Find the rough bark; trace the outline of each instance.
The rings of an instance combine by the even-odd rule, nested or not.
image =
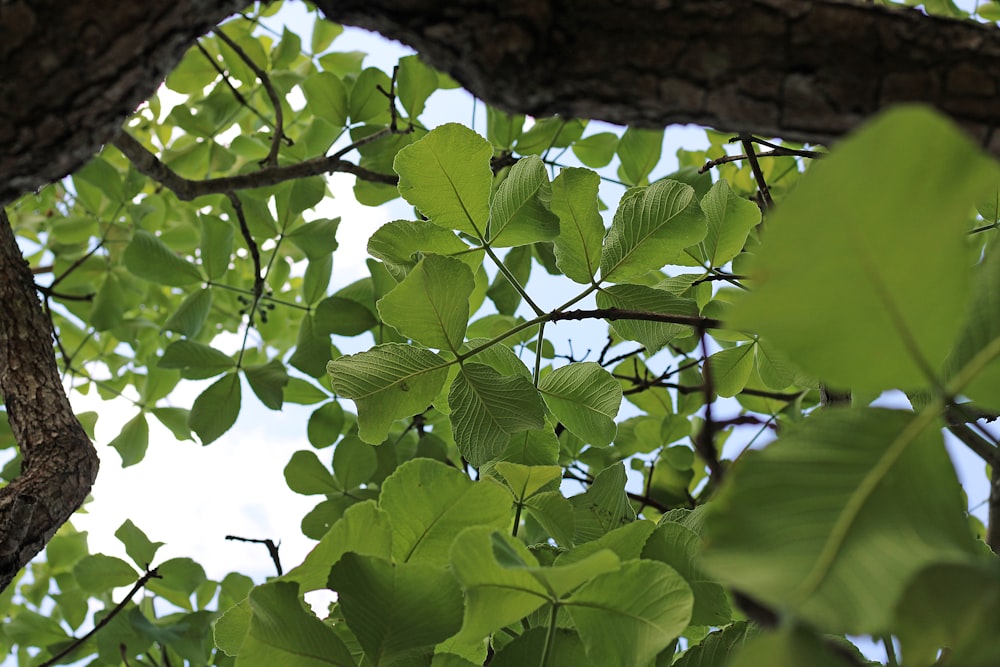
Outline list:
[[[10,202],[16,195],[60,178],[83,164],[119,130],[125,116],[153,93],[168,71],[177,63],[193,39],[246,4],[246,0],[154,0],[144,2],[32,0],[0,2],[0,200],[0,204]]]
[[[52,350],[51,324],[39,303],[30,269],[20,252],[6,214],[0,208],[0,388],[10,425],[22,455],[21,475],[0,490],[0,590],[9,585],[15,575],[47,542],[55,532],[84,501],[97,475],[98,463],[96,452],[84,430],[75,417],[63,387]]]
[[[829,143],[889,104],[905,101],[929,103],[954,117],[995,154],[1000,154],[1000,139],[994,140],[994,130],[1000,123],[1000,32],[995,27],[926,16],[914,10],[892,9],[852,0],[466,0],[446,3],[435,0],[317,0],[317,4],[331,20],[371,29],[410,45],[482,99],[506,109],[538,115],[561,114],[657,128],[674,123],[690,123],[808,142]]]

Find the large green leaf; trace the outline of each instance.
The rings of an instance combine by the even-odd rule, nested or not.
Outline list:
[[[621,284],[603,288],[597,293],[596,301],[599,308],[611,308],[695,317],[699,314],[697,303],[691,299],[678,297],[665,290],[643,285]],[[654,354],[675,338],[688,335],[693,329],[688,325],[640,320],[623,319],[614,320],[611,325],[620,337],[640,342],[649,354]]]
[[[771,667],[801,667],[806,664],[812,667],[849,667],[858,663],[853,661],[849,661],[811,632],[803,628],[789,625],[775,632],[757,635],[742,645],[730,661],[725,663],[730,667],[757,667],[764,665]]]
[[[630,189],[622,198],[605,241],[600,262],[602,281],[620,282],[659,268],[684,248],[702,240],[707,233],[707,226],[692,187],[674,180],[661,180],[647,187]]]
[[[250,593],[249,600],[253,615],[250,621],[248,632],[242,644],[236,662],[236,667],[273,667],[278,664],[287,667],[355,667],[355,663],[347,647],[334,631],[305,608],[298,595],[298,586],[293,583],[274,581],[257,587]]]
[[[700,566],[701,539],[693,531],[678,523],[667,521],[660,523],[643,547],[642,558],[660,561],[674,568],[687,582],[691,588],[694,596],[694,604],[691,621],[693,625],[712,626],[723,626],[731,620],[731,610],[724,588],[705,574]]]
[[[591,659],[596,664],[609,667],[630,667],[647,664],[682,633],[690,622],[694,598],[689,586],[677,572],[668,566],[656,561],[633,561],[623,564],[620,570],[601,575],[583,586],[565,601],[566,605]]]
[[[1000,638],[995,631],[994,621],[1000,613],[1000,573],[993,563],[989,566],[984,565],[950,564],[931,565],[912,579],[897,608],[897,622],[895,633],[899,638],[905,664],[933,664],[941,649],[948,648],[949,660],[947,664],[964,667],[992,667],[1000,663]]]
[[[472,526],[486,526],[505,530],[511,518],[511,495],[504,487],[489,478],[475,483],[458,470],[431,459],[414,459],[402,465],[384,482],[378,505],[390,516],[393,533],[392,555],[397,562],[425,562],[440,564],[446,563],[452,543],[462,529]]]
[[[622,399],[622,388],[616,379],[596,362],[582,362],[563,366],[546,375],[539,384],[538,388],[546,404],[565,427],[589,444],[596,446],[605,446],[611,442],[617,431],[615,421]]]
[[[453,232],[427,221],[415,221],[397,220],[383,225],[370,238],[368,244],[368,252],[374,257],[383,261],[394,277],[400,280],[413,268],[425,253],[456,257],[469,265],[472,270],[479,266],[483,252],[470,252],[470,247]]]
[[[149,442],[149,429],[145,414],[140,412],[123,426],[121,432],[107,444],[117,450],[122,459],[122,467],[128,467],[139,462],[144,458]]]
[[[346,553],[332,569],[329,578],[330,588],[337,591],[339,606],[348,625],[354,633],[372,665],[393,665],[419,655],[431,656],[434,645],[456,633],[462,625],[463,597],[455,578],[445,566],[419,562],[394,563],[382,558]]]
[[[437,255],[429,255],[416,265],[410,273],[390,292],[380,300],[377,305],[380,317],[402,334],[427,346],[457,352],[464,339],[469,316],[469,300],[475,286],[473,275],[468,266],[459,260]]]
[[[483,363],[463,363],[451,387],[448,398],[455,441],[463,455],[472,465],[477,467],[503,453],[513,433],[540,428],[544,425],[544,411],[538,390],[522,375],[502,375],[492,367]]]
[[[569,498],[574,508],[576,522],[574,540],[578,544],[593,540],[623,525],[635,520],[636,514],[629,501],[624,488],[627,480],[624,464],[617,463],[599,472],[585,493]]]
[[[486,239],[494,247],[518,246],[552,239],[559,234],[559,220],[548,207],[552,197],[552,189],[542,160],[535,155],[518,160],[499,187],[491,203]]]
[[[316,116],[328,120],[334,127],[342,127],[346,124],[346,120],[349,112],[347,90],[340,78],[331,72],[321,71],[314,73],[305,79],[300,85],[310,111]]]
[[[302,592],[326,587],[330,569],[347,552],[386,558],[390,556],[392,544],[392,530],[388,514],[377,507],[373,501],[366,501],[349,507],[306,557],[302,563],[283,576],[281,580],[298,582]]]
[[[835,632],[874,633],[883,631],[908,579],[930,562],[967,560],[974,551],[960,490],[940,435],[929,419],[906,412],[880,409],[824,410],[799,424],[761,452],[746,459],[732,473],[727,486],[715,502],[706,530],[709,546],[703,563],[709,573],[772,606],[797,612],[819,627]]]
[[[552,193],[551,210],[559,218],[559,234],[554,240],[554,251],[558,266],[568,278],[582,284],[589,284],[595,275],[600,261],[604,230],[604,224],[598,209],[598,191],[600,179],[597,173],[587,169],[577,168],[568,168],[562,170],[551,185]]]
[[[974,400],[978,404],[996,409],[1000,407],[1000,362],[997,358],[1000,352],[997,348],[1000,343],[1000,253],[993,249],[989,249],[983,262],[977,267],[974,298],[959,338],[946,363],[946,375],[953,380],[956,376],[971,377],[971,382],[954,389]]]
[[[150,232],[140,229],[135,231],[133,238],[125,250],[124,261],[127,268],[138,277],[160,284],[172,286],[183,286],[202,279],[196,266],[182,258],[157,236]]]
[[[394,168],[399,177],[399,194],[437,225],[481,237],[489,216],[489,199],[492,176],[490,165],[493,149],[490,143],[470,129],[456,123],[449,123],[436,128],[420,140],[400,150],[394,159]]]
[[[397,419],[423,413],[440,390],[447,376],[447,362],[431,351],[400,344],[388,343],[358,354],[343,356],[329,362],[327,367],[334,390],[343,397],[354,399],[358,407],[358,434],[366,443],[379,444],[384,440],[392,423]]]
[[[969,262],[964,225],[975,199],[1000,178],[1000,170],[964,134],[939,115],[922,108],[904,107],[889,111],[837,146],[830,157],[815,165],[769,220],[752,274],[757,278],[756,288],[732,309],[730,324],[762,334],[786,352],[794,363],[833,385],[873,391],[927,386],[958,332],[968,302]],[[934,154],[932,162],[922,156]]]
[[[639,185],[643,183],[660,159],[663,144],[664,130],[651,130],[629,127],[622,135],[618,143],[617,150],[621,163],[620,173],[629,185]]]
[[[411,55],[399,59],[399,67],[397,87],[397,96],[410,118],[415,119],[420,116],[424,109],[427,98],[438,88],[438,75],[422,61],[419,55]]]
[[[754,344],[748,344],[719,351],[711,355],[708,360],[708,365],[713,389],[720,397],[732,397],[741,392],[747,384],[754,365]]]

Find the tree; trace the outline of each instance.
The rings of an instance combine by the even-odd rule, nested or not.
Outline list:
[[[94,657],[94,664],[259,664],[364,664],[857,665],[865,661],[843,635],[874,634],[911,664],[993,665],[1000,651],[989,621],[997,612],[1000,496],[995,437],[983,423],[997,416],[997,259],[990,246],[998,218],[997,165],[973,144],[993,148],[996,30],[892,8],[830,1],[707,2],[656,10],[643,3],[625,9],[595,0],[558,13],[549,5],[317,2],[325,16],[401,38],[421,50],[390,73],[362,67],[359,57],[331,49],[341,28],[319,19],[310,38],[259,32],[256,22],[279,5],[253,8],[187,44],[238,7],[218,2],[149,3],[135,8],[14,3],[3,6],[5,114],[1,269],[0,388],[20,458],[6,467],[0,501],[0,581],[6,586],[3,642],[26,665]],[[207,445],[233,426],[245,402],[316,404],[306,429],[315,451],[297,452],[284,472],[292,490],[324,497],[301,525],[319,543],[303,564],[261,585],[236,572],[216,583],[190,558],[156,563],[157,544],[129,521],[116,533],[134,563],[95,553],[65,519],[84,500],[97,471],[93,447],[64,394],[61,371],[79,388],[130,397],[137,412],[112,444],[126,466],[142,462],[151,419]],[[328,294],[339,221],[309,213],[327,193],[323,173],[355,174],[357,200],[373,205],[401,197],[414,207],[414,219],[389,221],[371,237],[370,277]],[[989,465],[993,477],[987,526],[969,515],[941,438],[948,429]],[[661,154],[663,123],[695,120],[737,133],[744,156],[725,156],[726,134],[710,132],[710,150],[680,153],[681,171],[650,181]],[[456,83],[443,69],[490,103],[485,137],[457,123],[428,128],[421,119],[429,96]],[[553,345],[551,323],[587,319],[608,322],[607,345],[589,361]],[[815,143],[834,140],[897,99],[928,102],[957,119],[974,141],[935,112],[911,106],[887,112],[826,152],[758,138],[755,133]],[[778,437],[761,451],[723,458],[725,439],[749,427]],[[324,587],[340,598],[324,623],[301,604],[301,593]],[[545,307],[529,280],[543,270],[561,281],[562,306]],[[213,379],[188,410],[164,401],[181,381]],[[867,407],[886,389],[906,390],[910,410]],[[634,123],[622,133],[592,133],[575,115]],[[330,337],[370,336],[370,350],[342,356]],[[153,89],[167,70],[166,87],[184,100],[167,112]],[[232,354],[212,344],[225,331],[244,335]],[[599,189],[602,177],[628,186],[618,202]],[[96,602],[94,639],[74,640]],[[586,491],[566,496],[559,482],[578,480]],[[564,114],[529,123],[520,112]],[[120,116],[148,98],[119,133]],[[756,62],[762,35],[776,48]],[[142,587],[161,605],[131,599]],[[590,168],[565,166],[560,151]],[[113,590],[133,586],[116,605]],[[627,485],[627,465],[642,486]]]

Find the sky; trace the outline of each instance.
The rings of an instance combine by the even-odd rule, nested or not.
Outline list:
[[[210,578],[218,580],[233,570],[249,575],[260,584],[275,571],[264,546],[224,540],[225,535],[280,541],[281,561],[286,571],[300,563],[315,543],[302,535],[298,522],[323,496],[301,496],[287,489],[282,472],[295,450],[313,450],[306,437],[306,421],[315,406],[286,405],[280,413],[264,409],[250,391],[244,391],[241,415],[234,428],[206,448],[192,441],[178,441],[154,419],[150,420],[150,444],[144,462],[122,470],[118,454],[106,445],[136,412],[131,404],[72,393],[70,397],[77,412],[97,410],[96,445],[103,465],[85,512],[71,520],[78,529],[88,531],[91,551],[128,558],[113,532],[129,518],[153,540],[167,543],[158,552],[158,560],[187,556],[202,564]],[[367,275],[365,246],[371,233],[388,221],[413,217],[409,205],[398,200],[383,207],[367,208],[354,201],[351,176],[336,173],[329,178],[331,195],[307,217],[342,217],[330,293]],[[474,118],[477,129],[485,131],[484,109],[481,103],[474,112],[472,99],[462,90],[435,93],[422,120],[430,127],[452,120],[468,124]],[[334,48],[369,52],[365,65],[390,70],[399,57],[412,51],[367,32],[349,28],[334,42]],[[703,131],[681,127],[667,129],[662,162],[655,175],[665,175],[676,168],[676,148],[698,149],[706,144]],[[973,504],[986,498],[986,485],[981,462],[961,447],[950,448]],[[604,326],[598,322],[588,331],[575,322],[546,330],[557,337],[571,336],[576,352],[603,346]],[[283,24],[304,37],[311,32],[312,18],[306,17],[301,2],[287,4],[267,25],[280,33]],[[169,404],[186,408],[211,381],[182,383],[171,397]],[[356,339],[335,339],[335,343],[345,353],[360,351],[373,344],[369,335]],[[532,293],[540,292],[542,306],[561,303],[560,294],[545,294],[545,283],[536,283],[537,269],[531,284]],[[328,464],[332,447],[317,453]],[[593,122],[586,134],[608,129]],[[323,606],[325,597],[313,594],[309,600]],[[886,397],[882,402],[898,406],[899,398]]]

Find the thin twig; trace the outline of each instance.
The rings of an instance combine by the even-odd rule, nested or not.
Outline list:
[[[271,120],[267,118],[257,109],[248,102],[248,101],[232,83],[227,72],[204,47],[199,41],[194,44],[218,73],[239,104],[251,112],[267,127],[273,131],[274,125]],[[282,136],[287,145],[292,145],[293,142],[287,136],[279,135]]]
[[[698,332],[701,342],[702,354],[705,361],[702,366],[703,384],[703,389],[705,397],[705,406],[702,430],[692,439],[696,450],[705,462],[715,483],[721,483],[724,475],[724,469],[719,459],[714,440],[717,427],[713,420],[712,407],[715,399],[712,379],[713,378],[707,343],[707,337],[704,326],[698,326]]]
[[[773,203],[768,186],[761,170],[753,144],[753,136],[749,133],[740,133],[739,138],[744,150],[745,156],[748,161],[758,187],[759,195],[759,205],[763,212],[773,207]]]
[[[621,309],[617,308],[604,308],[606,309],[575,310],[553,313],[548,316],[549,321],[577,320],[588,319],[626,320],[649,321],[678,324],[709,329],[720,329],[725,328],[724,323],[718,319],[699,316],[661,313],[646,311]]]
[[[94,626],[91,630],[45,662],[41,663],[38,667],[51,667],[85,643],[91,637],[108,624],[115,616],[121,612],[136,593],[146,585],[151,578],[161,578],[155,567],[142,575],[122,601],[118,604]]]
[[[277,166],[277,158],[283,136],[283,111],[281,100],[271,82],[269,77],[238,44],[228,37],[219,27],[212,31],[217,37],[229,46],[246,65],[250,68],[260,81],[273,106],[275,115],[274,130],[270,151],[261,163],[273,168]]]
[[[243,542],[264,544],[276,568],[277,575],[282,576],[283,572],[278,551],[281,543],[276,544],[272,539],[261,539],[238,537],[240,536],[227,535],[224,539],[232,541],[239,541]]]

